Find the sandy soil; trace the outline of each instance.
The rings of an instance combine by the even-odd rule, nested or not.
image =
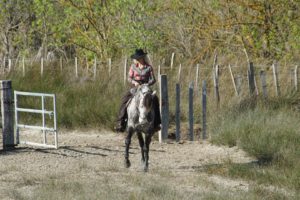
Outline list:
[[[42,169],[47,166],[54,165],[56,171],[61,169],[65,170],[66,165],[68,166],[70,162],[82,160],[85,161],[91,160],[97,164],[104,164],[109,161],[113,162],[117,165],[123,165],[124,146],[124,134],[118,134],[107,131],[81,131],[65,132],[59,132],[59,149],[49,149],[24,145],[19,145],[14,151],[8,152],[2,152],[0,159],[6,163],[15,164],[21,163],[24,164],[24,170],[30,170],[31,167],[38,167]],[[230,148],[211,145],[209,142],[197,141],[192,142],[188,141],[182,141],[179,143],[169,139],[166,143],[161,144],[155,139],[151,142],[150,153],[150,169],[165,169],[175,171],[192,171],[205,165],[212,164],[218,164],[226,162],[230,160],[235,163],[244,163],[251,162],[253,159],[249,157],[241,150],[236,147]],[[141,157],[137,137],[133,136],[130,153],[130,159],[132,163],[131,170],[139,170],[141,166],[139,162]],[[33,141],[39,133],[30,131],[26,131],[20,134],[24,134],[28,140]],[[51,170],[51,168],[46,170]]]
[[[124,135],[106,131],[92,131],[87,131],[59,132],[59,149],[52,149],[34,148],[26,146],[19,146],[13,151],[0,153],[0,196],[10,199],[17,199],[21,196],[30,199],[41,185],[45,184],[45,180],[76,180],[80,179],[84,182],[91,183],[99,181],[103,181],[103,177],[109,177],[109,183],[114,184],[120,184],[121,189],[123,184],[121,176],[126,176],[138,173],[143,176],[140,151],[136,136],[134,136],[130,151],[131,169],[125,169],[123,164],[124,156]],[[153,141],[150,150],[150,162],[148,176],[165,178],[171,184],[175,184],[177,180],[179,185],[184,186],[185,190],[198,191],[204,190],[200,183],[198,189],[193,178],[197,177],[203,177],[203,179],[223,188],[228,188],[235,190],[247,191],[249,186],[247,182],[226,179],[218,176],[212,176],[200,171],[206,166],[216,165],[228,162],[241,163],[249,163],[254,159],[249,157],[241,150],[235,147],[233,148],[214,146],[207,142],[190,142],[186,141],[179,144],[173,141],[161,144],[157,141]],[[34,132],[25,132],[28,138],[34,137]],[[134,183],[132,190],[135,190]],[[165,177],[173,177],[169,179]]]

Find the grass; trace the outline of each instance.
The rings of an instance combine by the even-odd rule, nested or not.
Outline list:
[[[105,76],[93,81],[93,80],[87,77],[82,77],[76,78],[69,73],[62,73],[58,71],[47,71],[47,74],[42,77],[40,76],[39,71],[31,70],[27,72],[25,77],[18,73],[12,73],[4,78],[12,80],[14,90],[47,93],[56,93],[57,99],[58,123],[59,127],[71,128],[86,127],[84,128],[100,127],[113,128],[114,122],[119,105],[121,96],[124,90],[123,84],[114,77],[109,78]],[[35,104],[35,107],[40,107],[40,103],[29,98],[20,99],[19,106],[24,106],[24,107]],[[36,122],[42,117],[38,116],[28,115],[21,117],[26,121]]]
[[[117,174],[113,174],[107,175],[104,170],[99,176],[89,177],[80,176],[76,177],[66,177],[63,175],[55,179],[43,178],[41,183],[30,189],[29,193],[21,188],[15,188],[8,193],[9,197],[17,199],[41,199],[45,200],[60,199],[108,199],[113,199],[148,200],[152,199],[157,200],[162,199],[167,200],[171,200],[181,199],[185,200],[192,199],[234,199],[238,200],[245,199],[286,199],[287,195],[277,190],[250,184],[248,189],[229,188],[218,183],[214,182],[207,177],[203,176],[195,176],[186,174],[185,176],[176,174],[163,176],[158,176],[162,172],[156,171],[149,174],[130,172],[125,172]]]
[[[276,99],[271,101],[259,100],[246,100],[231,109],[224,110],[222,114],[218,115],[213,123],[211,132],[213,133],[212,138],[213,143],[231,146],[238,146],[246,151],[250,155],[257,159],[257,163],[247,165],[235,164],[228,164],[225,168],[228,170],[221,170],[223,174],[231,177],[249,179],[260,183],[280,186],[288,188],[296,191],[300,190],[300,136],[300,113],[294,109],[293,101],[298,96],[291,96],[289,97]]]

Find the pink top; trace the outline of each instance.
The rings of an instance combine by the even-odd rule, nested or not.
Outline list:
[[[137,66],[139,65],[132,64],[129,71],[129,76],[128,80],[131,84],[134,81],[136,81],[141,84],[148,83],[149,85],[153,85],[156,81],[153,71],[153,70],[152,66],[148,64],[144,65],[144,66],[142,69]]]

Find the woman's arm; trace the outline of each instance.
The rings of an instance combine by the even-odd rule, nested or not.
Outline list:
[[[156,83],[156,81],[152,66],[150,66],[150,70],[149,74],[150,72],[149,77],[150,75],[148,83],[150,86]]]
[[[140,84],[138,82],[134,80],[134,70],[132,69],[132,65],[129,70],[128,77],[128,82],[134,85],[134,86],[138,86]]]

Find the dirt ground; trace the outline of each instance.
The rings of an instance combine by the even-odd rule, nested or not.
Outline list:
[[[215,197],[237,197],[251,190],[254,184],[239,180],[232,180],[219,176],[206,174],[203,169],[207,166],[218,165],[229,162],[238,163],[250,163],[254,158],[248,157],[241,149],[216,146],[212,145],[208,142],[190,142],[186,141],[179,143],[172,141],[162,144],[155,140],[151,143],[149,173],[142,172],[140,151],[136,136],[134,136],[130,151],[131,169],[124,168],[124,135],[106,131],[88,131],[63,131],[59,133],[59,149],[32,148],[24,145],[18,147],[13,151],[0,153],[0,199],[149,199],[185,199],[193,199]],[[34,137],[35,132],[23,132],[29,138]]]

